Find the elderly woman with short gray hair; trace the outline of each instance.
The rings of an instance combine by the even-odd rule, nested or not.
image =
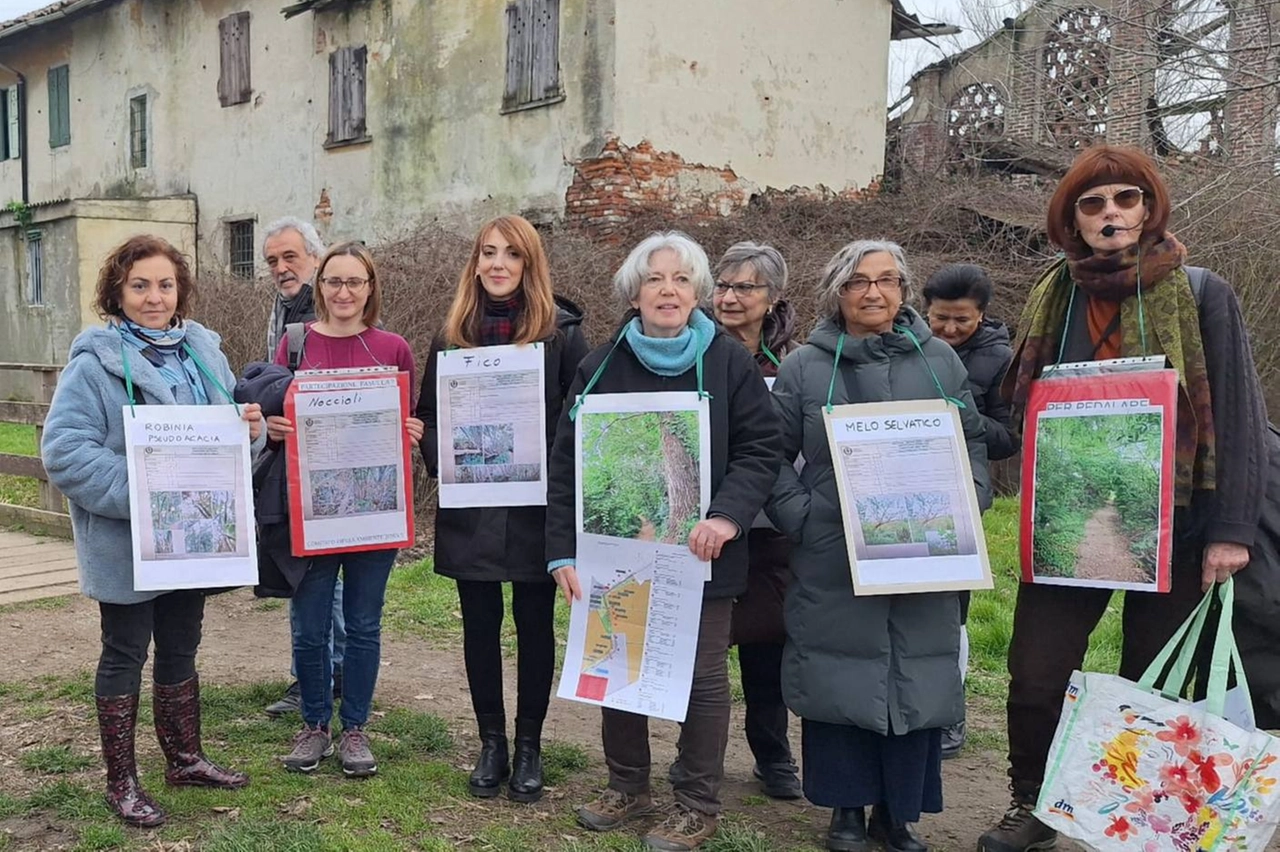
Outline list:
[[[568,601],[583,596],[576,570],[576,495],[574,402],[592,393],[702,392],[709,399],[711,484],[709,510],[689,533],[689,548],[699,559],[711,562],[711,579],[705,584],[689,702],[670,775],[676,804],[666,819],[645,837],[647,848],[661,850],[694,850],[716,832],[730,707],[727,659],[733,598],[746,590],[748,530],[769,493],[779,470],[778,423],[760,372],[744,348],[718,328],[701,307],[714,289],[707,258],[699,244],[677,231],[648,236],[630,254],[614,277],[615,292],[628,308],[615,339],[589,353],[577,369],[548,461],[547,544],[548,568]],[[605,832],[654,811],[650,785],[651,765],[647,717],[608,708],[602,710],[602,740],[610,780],[602,796],[578,809],[579,821],[587,828]]]
[[[907,303],[913,282],[901,248],[892,242],[863,240],[845,245],[827,265],[817,292],[821,318],[806,343],[782,364],[772,394],[781,421],[784,459],[806,458],[802,472],[784,465],[766,509],[773,522],[792,540],[791,565],[794,577],[785,602],[787,642],[783,660],[783,693],[789,707],[801,717],[804,793],[813,804],[834,809],[826,845],[831,850],[864,850],[876,839],[893,852],[918,852],[929,849],[912,831],[922,812],[941,812],[941,730],[962,718],[963,691],[958,664],[960,616],[956,592],[854,597],[834,468],[823,418],[826,405],[944,398],[958,401],[980,506],[991,503],[982,420],[966,386],[966,372],[957,355]]]

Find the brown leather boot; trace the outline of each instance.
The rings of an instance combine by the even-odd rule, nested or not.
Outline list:
[[[176,685],[153,684],[153,704],[156,734],[167,762],[165,777],[168,784],[176,786],[192,786],[234,789],[246,786],[249,782],[248,775],[225,769],[211,762],[202,752],[198,677],[194,676]]]
[[[127,824],[145,828],[157,827],[165,823],[166,816],[162,809],[141,789],[137,776],[134,744],[138,698],[137,694],[122,696],[97,696],[96,701],[103,756],[107,771],[106,800],[110,809]]]

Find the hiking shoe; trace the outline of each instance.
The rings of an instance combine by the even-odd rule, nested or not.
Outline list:
[[[754,767],[753,775],[759,781],[762,792],[768,797],[781,800],[795,800],[803,797],[803,789],[797,774],[797,768],[794,763],[788,762],[784,763],[772,764],[765,766],[758,764]]]
[[[289,686],[282,697],[277,701],[267,706],[264,711],[270,718],[280,718],[295,713],[300,713],[301,705],[300,684],[294,680]]]
[[[651,796],[647,794],[630,795],[607,787],[597,799],[579,808],[577,814],[579,823],[586,828],[596,831],[608,831],[618,827],[632,818],[647,815],[654,812]]]
[[[318,724],[315,728],[306,725],[294,738],[292,752],[282,759],[287,770],[307,773],[316,770],[322,759],[333,755],[334,749],[330,732]]]
[[[965,744],[967,733],[966,721],[962,720],[956,724],[943,729],[941,737],[941,759],[946,760],[957,757]]]
[[[705,841],[715,834],[718,826],[718,817],[702,813],[677,802],[665,821],[648,833],[645,838],[645,848],[667,852],[688,852],[697,848]]]
[[[999,823],[980,837],[978,843],[978,852],[1029,852],[1033,850],[1046,850],[1054,847],[1057,839],[1057,832],[1047,827],[1032,815],[1035,802],[1015,797],[1009,809]]]
[[[350,728],[343,731],[339,740],[337,751],[344,774],[349,777],[370,777],[377,773],[377,763],[371,751],[367,734],[360,728]]]

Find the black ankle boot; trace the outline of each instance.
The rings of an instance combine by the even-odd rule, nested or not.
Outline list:
[[[481,749],[474,769],[469,778],[469,787],[471,795],[483,798],[492,798],[499,794],[502,783],[510,775],[509,751],[504,714],[486,714],[477,717],[481,745]]]
[[[836,852],[864,852],[870,848],[867,834],[864,808],[834,808],[827,836],[827,849]]]
[[[512,770],[508,787],[508,796],[510,800],[522,803],[534,803],[542,797],[544,784],[540,743],[542,720],[517,719]]]
[[[882,841],[889,852],[929,852],[930,848],[917,837],[911,824],[894,821],[883,806],[876,806],[872,810],[869,832],[870,837]]]

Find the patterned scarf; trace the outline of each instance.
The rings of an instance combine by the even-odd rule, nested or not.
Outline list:
[[[1024,411],[1030,384],[1046,366],[1056,363],[1075,285],[1090,298],[1120,303],[1122,356],[1165,355],[1179,375],[1175,470],[1175,505],[1189,506],[1192,490],[1214,490],[1216,481],[1214,427],[1209,383],[1199,323],[1199,311],[1182,265],[1186,253],[1183,245],[1167,232],[1163,238],[1145,238],[1137,245],[1118,252],[1071,257],[1055,262],[1031,291],[1014,345],[1015,359],[1006,376],[1005,390],[1012,384],[1012,399],[1016,418]],[[1144,321],[1147,347],[1144,354],[1142,335]],[[1141,315],[1137,295],[1141,279]]]
[[[517,289],[511,297],[505,300],[493,300],[485,295],[482,315],[479,324],[479,345],[484,346],[508,344],[514,335],[515,323],[524,305],[522,290]]]
[[[158,330],[145,328],[122,316],[116,326],[124,342],[142,354],[143,358],[157,370],[171,389],[185,384],[189,386],[197,404],[208,404],[209,400],[198,368],[192,359],[183,351],[186,329],[180,325]]]

